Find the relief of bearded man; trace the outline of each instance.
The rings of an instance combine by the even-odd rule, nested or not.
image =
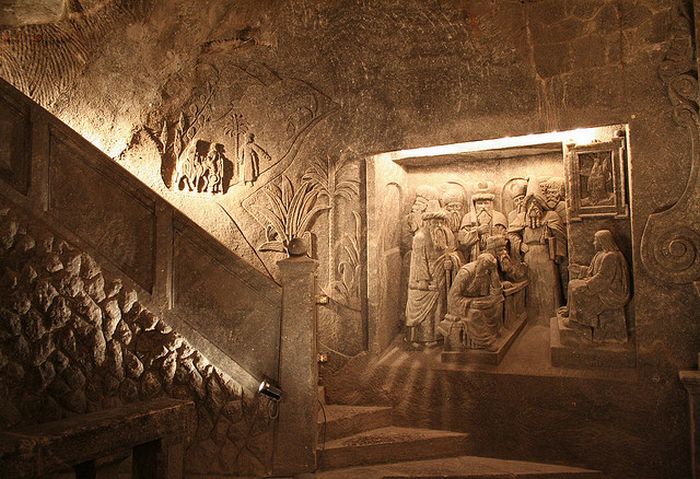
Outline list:
[[[407,341],[417,346],[431,346],[437,343],[437,326],[446,312],[447,293],[453,272],[459,268],[460,263],[455,251],[454,235],[447,225],[447,213],[440,208],[438,200],[432,200],[422,217],[423,224],[413,237],[406,310]]]

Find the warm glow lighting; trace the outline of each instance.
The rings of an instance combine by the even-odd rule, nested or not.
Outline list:
[[[395,161],[409,158],[441,156],[520,147],[551,143],[564,143],[589,144],[595,141],[601,132],[601,128],[584,128],[560,132],[553,132],[475,141],[394,151],[375,155],[371,159],[379,161]]]
[[[101,136],[97,135],[96,133],[84,131],[80,134],[92,144],[99,149],[104,152],[105,151],[105,147]]]

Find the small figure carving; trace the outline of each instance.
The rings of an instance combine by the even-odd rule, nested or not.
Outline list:
[[[454,238],[451,231],[447,226],[447,213],[440,208],[438,200],[431,200],[422,216],[422,225],[415,234],[412,242],[406,310],[407,340],[413,344],[430,346],[437,343],[436,328],[445,313],[448,277],[451,281],[451,273],[453,266]]]
[[[223,192],[223,182],[224,166],[222,150],[223,150],[223,145],[218,143],[211,143],[209,149],[206,159],[204,163],[204,172],[203,176],[205,181],[202,191],[206,192],[211,189],[211,193],[219,193]]]
[[[492,192],[493,183],[489,182],[480,182],[471,198],[472,208],[462,219],[459,236],[459,242],[464,252],[465,258],[471,261],[475,260],[486,247],[486,241],[489,236],[496,234],[505,234],[507,230],[507,220],[504,214],[494,209],[494,200],[495,196]]]
[[[630,300],[629,277],[627,262],[614,240],[612,233],[608,230],[601,230],[595,233],[593,243],[596,252],[590,266],[570,264],[571,275],[577,277],[569,282],[569,305],[559,310],[559,315],[564,318],[563,325],[572,328],[582,328],[590,332],[591,327],[593,340],[623,342],[627,342],[627,331],[624,307]]]
[[[198,139],[191,143],[178,159],[176,166],[175,180],[173,184],[176,190],[185,190],[191,192],[210,192],[216,194],[224,192],[223,183],[224,162],[223,145],[218,143],[210,143],[204,140]]]
[[[253,186],[260,173],[260,160],[271,162],[271,156],[261,147],[255,141],[255,137],[254,133],[247,133],[246,142],[240,147],[238,160],[240,164],[240,169],[241,181],[246,185]]]
[[[418,230],[422,225],[422,215],[425,211],[429,202],[438,198],[438,190],[430,185],[419,185],[416,189],[416,197],[410,211],[406,216],[406,220],[403,224],[401,245],[402,255],[402,267],[403,271],[410,271],[411,258],[412,252],[412,244],[414,236]],[[408,283],[408,274],[402,274],[400,287],[401,295],[401,306],[407,305]],[[405,321],[405,306],[402,314]]]
[[[502,327],[503,304],[504,300],[503,290],[499,278],[496,259],[491,253],[481,253],[476,260],[461,267],[458,272],[448,294],[447,314],[444,321],[441,325],[441,330],[449,329],[446,333],[446,341],[451,341],[447,348],[454,348],[456,340],[451,333],[456,330],[463,335],[461,344],[471,349],[484,349],[490,351],[496,351],[496,340],[500,334]]]
[[[187,191],[198,191],[202,167],[202,159],[207,153],[207,142],[200,139],[196,139],[183,151],[177,159],[176,165],[174,186],[176,190],[181,190],[187,187]]]
[[[593,163],[587,177],[586,188],[589,196],[582,198],[581,203],[582,206],[587,206],[608,205],[613,203],[614,198],[614,194],[611,190],[612,178],[609,162],[610,159],[609,152],[590,153],[593,158]],[[585,176],[584,172],[581,176]]]

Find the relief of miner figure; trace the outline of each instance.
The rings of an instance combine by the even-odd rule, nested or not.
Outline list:
[[[573,328],[591,329],[593,340],[627,342],[627,331],[624,307],[629,301],[631,296],[627,261],[619,249],[610,230],[600,230],[594,234],[593,244],[596,252],[589,267],[571,263],[570,270],[573,278],[569,284],[568,306],[559,309],[559,315],[564,318],[563,326]]]
[[[431,346],[437,344],[436,328],[445,313],[446,305],[447,285],[451,280],[452,272],[459,263],[454,252],[455,242],[451,231],[447,225],[447,213],[441,209],[437,200],[431,200],[422,216],[422,225],[413,237],[409,273],[407,301],[405,312],[407,331],[406,340],[416,346]]]
[[[458,239],[467,261],[473,261],[485,250],[488,237],[495,234],[505,234],[507,230],[507,220],[504,214],[494,209],[494,201],[495,195],[492,191],[494,185],[490,182],[479,182],[471,198],[471,210],[463,217]]]

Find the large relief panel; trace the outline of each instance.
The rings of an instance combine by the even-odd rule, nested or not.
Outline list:
[[[20,104],[0,92],[0,177],[22,194],[26,194],[28,189],[31,150],[30,145],[30,133],[29,106]]]
[[[241,366],[253,375],[264,374],[271,375],[275,373],[278,349],[281,295],[278,286],[272,281],[262,277],[245,264],[232,264],[230,256],[219,255],[198,242],[196,235],[186,227],[176,223],[174,238],[173,284],[173,298],[175,311],[200,333],[214,343],[225,349],[226,353],[237,358]]]
[[[154,283],[155,221],[155,206],[151,200],[129,190],[109,177],[115,173],[98,171],[96,166],[83,157],[78,149],[56,132],[52,132],[50,142],[49,179],[49,210],[52,214],[102,255],[115,263],[118,267],[147,291],[151,291]]]

